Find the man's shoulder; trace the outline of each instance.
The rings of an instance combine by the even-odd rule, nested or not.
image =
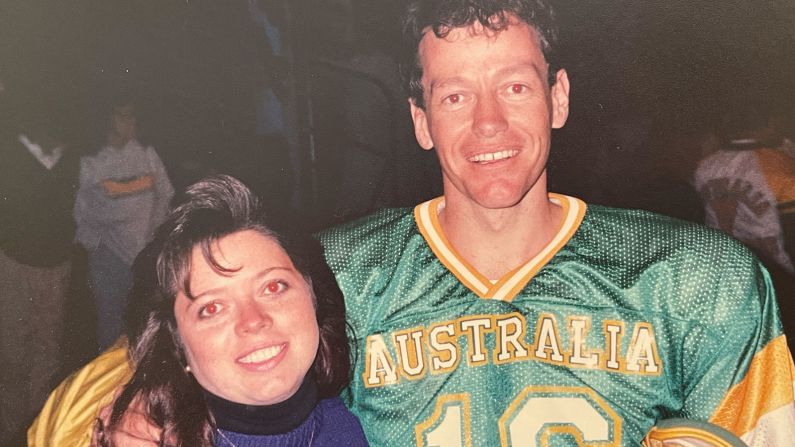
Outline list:
[[[411,231],[415,226],[412,208],[386,208],[356,220],[327,229],[316,234],[318,238],[327,250],[339,250],[363,246],[373,242],[384,242]]]
[[[629,237],[641,237],[654,238],[660,235],[669,235],[687,238],[701,238],[728,241],[734,241],[722,232],[712,229],[700,223],[685,220],[641,209],[618,208],[594,204],[589,204],[583,224],[586,228],[604,232],[617,231],[625,234]]]
[[[580,239],[593,246],[602,246],[615,249],[615,256],[640,256],[648,260],[676,260],[683,263],[702,263],[712,266],[720,266],[745,269],[755,269],[756,259],[749,249],[727,234],[700,224],[641,210],[614,208],[596,205],[590,205],[580,230]]]
[[[577,250],[587,262],[621,288],[636,291],[644,309],[657,309],[670,317],[698,321],[709,326],[730,331],[732,327],[753,327],[769,307],[772,291],[769,278],[763,266],[748,248],[724,233],[704,226],[644,211],[598,207],[591,207],[583,225]]]
[[[421,238],[411,209],[385,209],[355,221],[329,229],[317,235],[324,248],[325,257],[347,297],[353,289],[358,290],[364,278],[369,278],[376,270],[388,276],[406,262],[405,253],[412,241]]]

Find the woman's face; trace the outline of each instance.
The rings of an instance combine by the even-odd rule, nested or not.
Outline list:
[[[234,402],[252,405],[267,405],[282,402],[294,394],[314,361],[318,349],[319,333],[310,287],[296,269],[285,251],[275,240],[251,229],[222,237],[212,248],[213,256],[221,266],[237,270],[232,272],[217,272],[205,260],[200,247],[194,247],[191,259],[190,290],[195,299],[191,300],[182,290],[177,295],[174,308],[178,329],[191,371],[201,386],[212,393]]]

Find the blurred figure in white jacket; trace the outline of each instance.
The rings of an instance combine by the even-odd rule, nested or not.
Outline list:
[[[154,229],[162,222],[173,194],[173,188],[163,164],[154,149],[141,143],[137,137],[137,120],[134,102],[126,97],[112,103],[106,143],[97,153],[82,158],[80,164],[80,186],[77,196],[74,213],[77,226],[77,239],[89,253],[89,278],[95,299],[97,314],[97,340],[101,351],[112,345],[121,332],[126,296],[131,286],[131,266],[135,257],[148,241]]]

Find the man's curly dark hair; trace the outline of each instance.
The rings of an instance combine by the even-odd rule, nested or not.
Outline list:
[[[552,6],[546,0],[419,0],[411,3],[408,7],[403,20],[403,52],[401,64],[401,71],[409,98],[420,108],[424,108],[422,81],[423,70],[419,58],[419,44],[427,30],[432,30],[437,37],[445,37],[452,29],[469,26],[477,22],[487,29],[500,32],[510,24],[511,17],[515,17],[535,29],[538,33],[540,47],[549,67],[548,81],[551,86],[555,83],[555,77],[559,68],[555,50],[557,44],[558,34]]]

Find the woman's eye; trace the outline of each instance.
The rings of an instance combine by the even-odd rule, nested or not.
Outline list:
[[[267,294],[274,294],[279,293],[283,291],[287,288],[287,284],[285,282],[278,280],[280,281],[273,281],[266,284],[264,289]]]
[[[205,318],[210,317],[218,313],[224,308],[222,304],[213,302],[206,305],[200,308],[199,313],[200,317]]]

